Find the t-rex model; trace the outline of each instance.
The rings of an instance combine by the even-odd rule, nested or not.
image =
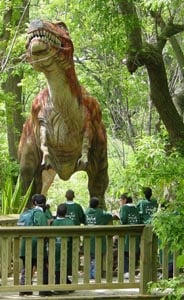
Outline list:
[[[85,89],[81,87],[76,76],[73,58],[74,47],[66,26],[63,22],[53,23],[47,21],[35,20],[32,21],[28,30],[27,53],[27,59],[35,70],[44,73],[48,83],[48,87],[40,92],[33,101],[31,115],[24,125],[20,141],[18,153],[20,165],[20,172],[22,180],[23,193],[25,193],[33,179],[33,189],[32,193],[41,193],[46,194],[57,173],[62,180],[68,180],[73,173],[80,170],[85,170],[88,175],[88,188],[90,197],[95,196],[99,198],[101,207],[105,207],[104,194],[108,185],[107,139],[106,132],[101,116],[101,112],[97,101],[87,93]],[[27,202],[27,207],[32,206],[31,199]]]

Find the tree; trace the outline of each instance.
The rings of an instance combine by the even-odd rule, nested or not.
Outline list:
[[[182,32],[184,29],[184,24],[174,23],[174,10],[173,10],[165,23],[161,27],[160,31],[156,30],[153,43],[143,40],[143,36],[141,24],[137,11],[139,7],[136,2],[132,0],[128,1],[124,0],[119,0],[118,2],[124,20],[127,37],[127,54],[126,65],[130,73],[133,74],[139,67],[144,66],[146,67],[149,77],[151,98],[170,136],[171,141],[174,146],[180,146],[180,151],[183,151],[184,125],[173,103],[169,89],[165,65],[163,55],[163,50],[168,39],[172,38],[176,34]],[[159,16],[165,7],[162,1],[160,7],[156,6],[155,12],[159,11]],[[153,8],[150,4],[148,12],[152,12]],[[155,18],[156,25],[158,26],[158,20]]]
[[[11,159],[16,160],[17,158],[17,147],[19,140],[23,124],[22,107],[21,103],[22,97],[22,88],[20,84],[23,77],[23,68],[18,66],[22,59],[20,50],[22,49],[22,46],[20,48],[20,41],[22,43],[18,37],[24,31],[25,27],[25,23],[28,17],[29,13],[29,0],[18,0],[16,1],[7,1],[4,3],[3,26],[0,36],[1,43],[1,72],[3,72],[3,80],[2,85],[3,93],[3,97],[5,104],[6,110],[7,130],[8,144],[9,148],[9,152]],[[15,54],[15,59],[12,54],[12,53]]]

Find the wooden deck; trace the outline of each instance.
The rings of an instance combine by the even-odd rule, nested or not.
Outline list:
[[[112,300],[121,299],[128,300],[132,299],[143,300],[147,299],[154,300],[160,300],[163,295],[140,295],[139,290],[139,289],[128,288],[126,289],[116,289],[112,290],[112,289],[84,290],[77,290],[72,293],[68,293],[64,292],[60,295],[55,295],[44,297],[39,296],[38,292],[34,291],[32,296],[19,296],[19,292],[0,292],[0,300],[18,300],[16,299],[23,300],[27,299],[34,300],[46,299],[57,300],[62,299],[62,300],[66,299],[67,300],[96,300],[100,299],[101,300],[105,299]],[[10,277],[8,280],[10,285],[10,287],[13,283],[13,278]],[[33,285],[35,280],[36,283],[36,277],[33,282]]]
[[[106,299],[110,300],[123,299],[137,299],[141,300],[145,299],[156,300],[161,299],[161,296],[149,295],[151,296],[145,295],[140,295],[138,289],[120,289],[116,290],[85,290],[79,291],[79,290],[72,293],[63,293],[63,295],[56,295],[44,297],[39,297],[38,292],[34,292],[32,296],[19,296],[19,293],[16,292],[12,293],[6,292],[2,293],[1,291],[0,296],[0,300],[15,300],[19,299],[20,300],[31,299],[35,300],[46,299],[57,300],[61,299],[72,300],[92,300],[99,299],[101,300]]]

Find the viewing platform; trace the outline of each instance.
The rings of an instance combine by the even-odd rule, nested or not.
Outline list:
[[[158,260],[158,243],[156,235],[153,233],[151,225],[118,225],[96,226],[74,226],[32,227],[16,226],[16,222],[15,217],[9,217],[7,222],[0,222],[0,300],[9,299],[74,299],[128,299],[150,299],[152,300],[161,299],[161,295],[156,292],[150,295],[148,289],[148,282],[157,282]],[[60,254],[61,258],[61,264],[60,269],[61,273],[60,284],[55,284],[55,243],[56,237],[61,237],[62,241],[62,245]],[[21,240],[24,237],[26,241],[26,252],[25,263],[26,267],[25,280],[25,285],[20,285],[20,279],[21,261],[19,257]],[[90,237],[95,235],[95,257],[96,275],[94,280],[89,279],[90,257]],[[72,284],[66,284],[67,264],[67,243],[68,237],[72,237],[72,267],[71,274]],[[43,247],[45,238],[48,243],[48,285],[43,285]],[[124,279],[124,241],[126,235],[129,235],[129,279]],[[37,237],[37,269],[32,278],[32,269],[31,265],[32,257],[32,237]],[[135,264],[136,236],[140,236],[140,262],[139,275],[138,277]],[[164,280],[168,275],[168,254],[167,249],[163,249],[163,256],[162,273]],[[38,291],[51,291],[60,292],[60,294],[44,297],[39,296]],[[102,236],[106,236],[106,254],[102,256]],[[173,267],[173,273],[175,277],[179,272],[175,263],[177,254],[174,254]],[[19,296],[19,292],[30,291],[34,294],[31,296]],[[114,241],[115,237],[118,241],[115,248]]]

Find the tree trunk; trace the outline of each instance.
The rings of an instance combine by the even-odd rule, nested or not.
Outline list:
[[[3,50],[1,54],[2,56],[2,71],[6,73],[6,81],[2,85],[6,99],[5,101],[7,122],[7,133],[9,152],[10,156],[13,160],[17,160],[17,148],[20,137],[20,133],[22,130],[23,122],[21,98],[22,100],[22,88],[18,85],[23,77],[23,71],[13,72],[16,67],[14,62],[11,58],[11,52],[13,45],[9,46],[9,42],[11,38],[9,28],[17,27],[17,34],[19,34],[25,30],[25,23],[29,16],[29,0],[23,0],[20,2],[12,1],[8,1],[9,3],[3,17],[4,23],[3,31],[0,37],[0,40],[3,41]],[[22,8],[17,12],[15,13],[17,6]],[[11,68],[9,64],[9,63],[11,63]],[[17,61],[20,59],[18,57]],[[7,64],[8,66],[6,71]]]
[[[154,45],[141,42],[142,38],[141,22],[139,21],[135,5],[136,1],[119,0],[119,6],[124,20],[128,38],[127,43],[128,44],[127,51],[127,67],[130,73],[136,72],[137,68],[144,65],[147,69],[150,83],[150,96],[169,134],[172,144],[177,147],[183,154],[184,150],[183,144],[184,138],[184,125],[174,105],[169,91],[167,78],[163,58],[162,51],[168,39],[172,37],[175,34],[184,30],[184,25],[176,25],[169,23],[164,26],[160,35],[157,39],[157,41]]]
[[[22,113],[22,106],[21,101],[22,93],[22,89],[18,84],[21,80],[23,75],[22,74],[22,73],[18,75],[13,75],[9,71],[9,75],[6,81],[3,85],[5,95],[7,95],[7,101],[5,102],[6,108],[7,130],[8,145],[10,157],[14,160],[17,160],[17,148],[20,137],[20,133],[22,130],[22,128],[24,120],[21,113]]]
[[[161,55],[158,63],[158,55],[157,58],[157,63],[150,62],[149,64],[147,61],[146,66],[150,81],[151,98],[162,120],[165,125],[173,144],[177,144],[179,142],[184,139],[184,125],[173,103],[171,96],[169,92],[168,84],[166,75],[164,63]]]

